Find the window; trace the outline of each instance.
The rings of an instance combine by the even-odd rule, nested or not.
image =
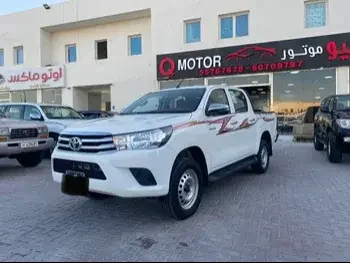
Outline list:
[[[321,27],[326,25],[326,5],[325,1],[318,1],[316,2],[307,2],[305,5],[305,27],[308,28]]]
[[[195,21],[189,21],[185,22],[185,32],[186,30],[185,38],[185,42],[187,43],[191,43],[200,42],[201,40],[201,21],[199,20]]]
[[[349,109],[350,111],[350,96],[348,95],[344,95],[342,96],[337,96],[335,102],[336,100],[336,104],[335,109],[339,111],[344,110],[348,111]]]
[[[226,93],[224,89],[215,89],[217,90],[213,90],[210,95],[208,100],[206,110],[208,110],[210,106],[210,105],[215,104],[224,104],[228,106],[230,108],[228,99],[226,95]]]
[[[149,114],[172,113],[190,113],[195,111],[198,107],[206,90],[203,88],[192,88],[190,89],[182,89],[166,90],[155,92],[150,93],[145,95],[139,99],[123,110],[122,115],[131,114]]]
[[[236,90],[231,90],[230,88],[229,92],[231,99],[234,105],[235,111],[237,113],[243,113],[248,112],[248,105],[247,100],[244,94],[240,91]]]
[[[24,120],[31,120],[30,115],[32,114],[41,116],[41,113],[40,112],[36,107],[32,106],[25,106],[24,113]]]
[[[129,39],[129,55],[133,56],[136,55],[141,55],[142,53],[142,39],[140,35],[136,36],[130,36]]]
[[[236,16],[236,37],[239,37],[248,36],[248,14],[242,14],[244,15],[240,15]]]
[[[96,56],[97,60],[101,60],[109,58],[108,57],[108,49],[107,40],[102,40],[100,41],[96,41]]]
[[[22,119],[24,107],[23,105],[12,105],[7,108],[6,117],[10,119],[15,119],[19,120]]]
[[[231,15],[229,16],[227,15],[219,17],[220,23],[220,39],[226,39],[233,38],[233,36],[239,37],[248,36],[248,32],[249,24],[248,14],[241,14],[239,15]],[[235,22],[235,26],[234,28],[234,24]]]
[[[220,23],[221,39],[233,38],[233,17],[223,17],[221,18],[220,19]]]
[[[334,106],[334,98],[331,98],[329,104],[329,111],[332,111]]]
[[[0,49],[0,66],[4,66],[4,50],[2,49]]]
[[[73,63],[77,61],[77,54],[76,45],[74,44],[72,45],[67,45],[66,48],[66,62],[69,63]]]
[[[21,47],[15,47],[14,50],[14,64],[17,65],[23,64],[24,60],[24,53],[22,45]]]
[[[54,88],[52,89],[42,89],[42,102],[46,104],[52,104],[61,105],[62,103],[62,89],[58,88]]]
[[[52,119],[82,119],[82,116],[73,109],[69,107],[59,106],[41,106],[42,111],[44,112],[47,118]]]

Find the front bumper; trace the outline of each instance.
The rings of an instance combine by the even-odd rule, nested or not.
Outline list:
[[[99,153],[91,153],[73,152],[55,149],[52,155],[52,175],[54,181],[61,184],[65,183],[64,177],[68,174],[75,177],[85,177],[87,181],[88,191],[127,198],[130,197],[154,197],[167,195],[169,188],[169,184],[172,167],[177,153],[170,147],[166,145],[158,149],[152,150],[142,150],[118,151]],[[142,180],[142,176],[150,176],[154,179],[153,183],[146,185]],[[148,174],[138,172],[141,168],[142,171],[148,171]]]
[[[26,139],[12,140],[1,142],[0,143],[0,156],[8,156],[15,155],[23,153],[27,153],[34,152],[43,151],[52,147],[53,143],[54,143],[52,138],[39,138],[31,139]],[[36,146],[26,148],[22,148],[21,144],[24,142],[33,142],[37,144]]]

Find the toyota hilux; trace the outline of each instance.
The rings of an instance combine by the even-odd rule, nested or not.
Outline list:
[[[180,220],[188,218],[196,212],[201,201],[203,186],[243,168],[250,166],[255,173],[263,174],[268,170],[270,157],[273,152],[273,144],[278,138],[276,116],[272,113],[255,112],[245,91],[236,88],[224,86],[199,86],[175,88],[148,93],[128,106],[117,116],[106,119],[95,120],[74,124],[62,131],[52,157],[52,174],[54,181],[61,184],[61,191],[66,194],[96,197],[102,194],[127,198],[148,197],[156,197],[173,218]]]

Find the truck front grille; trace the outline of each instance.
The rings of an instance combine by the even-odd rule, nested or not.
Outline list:
[[[115,150],[116,148],[114,144],[112,135],[71,135],[61,134],[58,140],[57,146],[59,150],[78,152],[95,153],[111,151]]]
[[[15,129],[11,129],[10,138],[11,139],[19,139],[32,138],[36,138],[38,135],[38,130],[35,128],[19,128]]]

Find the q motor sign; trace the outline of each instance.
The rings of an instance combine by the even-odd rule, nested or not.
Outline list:
[[[35,89],[52,88],[65,87],[65,70],[64,66],[53,66],[51,67],[23,68],[16,68],[0,70],[0,91],[11,91],[22,90]]]
[[[314,69],[324,67],[326,68],[350,65],[350,32],[344,34],[340,34],[324,36],[254,44],[194,51],[161,55],[157,56],[157,80],[210,77],[241,74],[254,73],[283,71],[309,69]]]

